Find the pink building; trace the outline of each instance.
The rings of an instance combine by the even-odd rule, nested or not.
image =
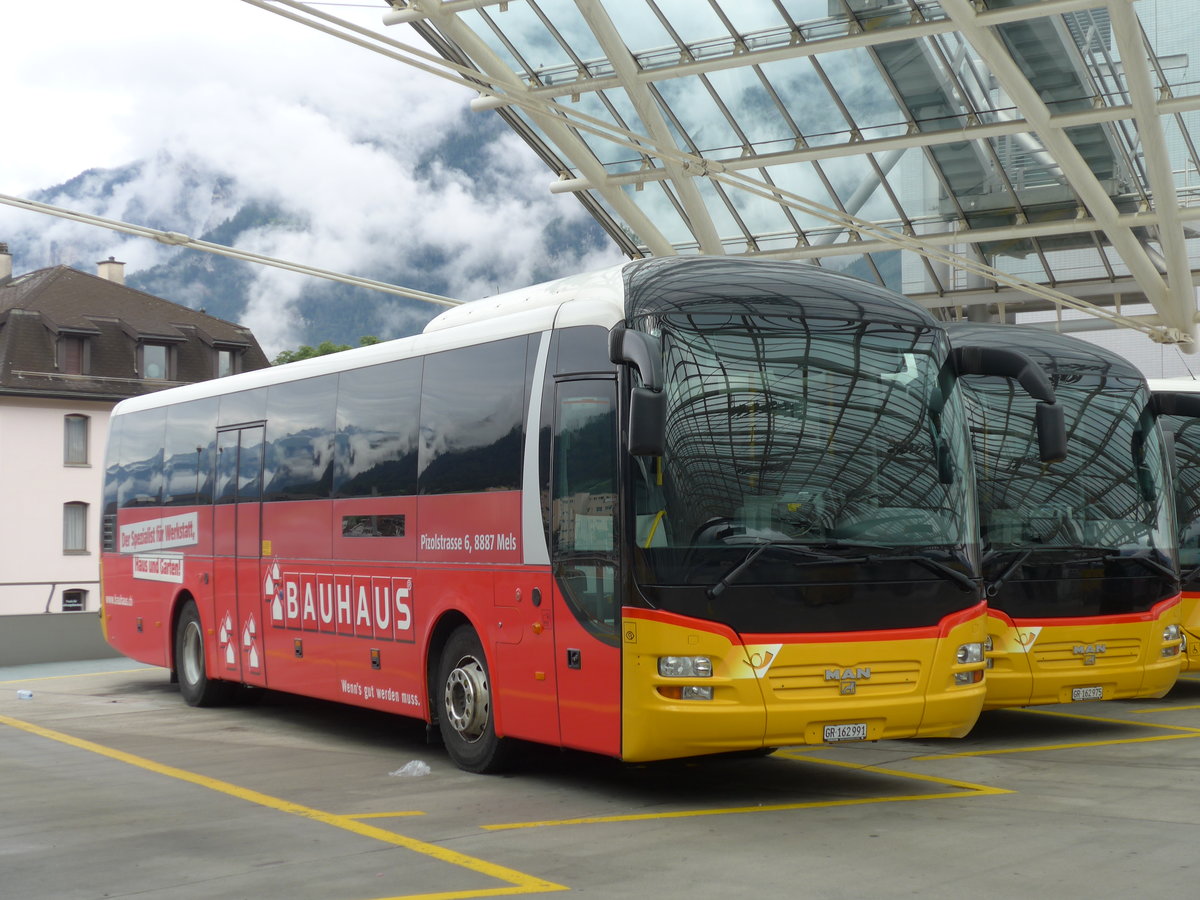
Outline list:
[[[250,330],[124,285],[124,264],[111,259],[99,263],[97,276],[60,265],[14,276],[8,245],[0,243],[0,542],[0,615],[69,611],[96,611],[99,607],[99,535],[103,462],[110,410],[118,400],[177,385],[270,365]]]

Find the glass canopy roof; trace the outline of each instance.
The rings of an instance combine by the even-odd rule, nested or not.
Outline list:
[[[458,78],[479,90],[475,108],[498,110],[555,173],[550,190],[576,193],[628,255],[740,254],[804,260],[884,283],[949,318],[1012,320],[1032,311],[1083,310],[1113,325],[1134,328],[1161,342],[1190,342],[1195,332],[1195,279],[1200,258],[1200,158],[1191,130],[1200,123],[1200,73],[1190,65],[1200,34],[1193,0],[394,0],[383,23],[415,27]]]

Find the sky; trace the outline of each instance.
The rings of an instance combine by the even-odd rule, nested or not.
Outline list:
[[[243,193],[277,201],[311,227],[258,233],[244,249],[367,277],[381,263],[419,245],[446,261],[436,280],[453,296],[467,300],[523,286],[545,275],[591,270],[621,260],[615,248],[582,248],[548,260],[542,228],[554,216],[576,224],[589,218],[576,198],[548,193],[552,174],[514,134],[486,146],[480,171],[471,176],[441,168],[433,148],[448,129],[475,127],[467,106],[474,92],[238,0],[183,4],[158,0],[115,0],[89,5],[11,1],[0,4],[0,94],[4,99],[6,127],[0,145],[0,193],[25,197],[94,168],[109,168],[154,158],[184,159],[236,177]],[[269,352],[295,345],[299,333],[287,309],[304,285],[302,277],[263,267],[243,319]],[[180,189],[169,167],[149,167],[135,189],[93,199],[86,212],[135,223],[152,198],[173,199]],[[60,247],[83,241],[80,229],[95,228],[0,205],[0,242],[8,229],[33,227]],[[427,51],[427,45],[405,26],[382,27],[383,3],[321,3],[316,7]],[[129,264],[129,272],[158,262],[164,249],[152,241],[109,233],[110,252]],[[193,219],[170,227],[193,236],[217,210],[196,209]]]

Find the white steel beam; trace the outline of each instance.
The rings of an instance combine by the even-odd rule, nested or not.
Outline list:
[[[979,17],[967,0],[942,0],[942,8],[992,72],[1003,89],[1022,111],[1044,145],[1054,156],[1071,186],[1081,198],[1137,281],[1142,291],[1164,319],[1182,331],[1192,332],[1192,324],[1179,321],[1170,305],[1166,283],[1143,246],[1128,228],[1122,227],[1116,206],[1065,132],[1053,125],[1049,111],[1037,91],[1009,54],[997,35],[979,23]]]
[[[645,84],[638,82],[638,65],[624,44],[616,28],[598,0],[576,0],[576,6],[620,78],[626,86],[626,93],[653,143],[660,146],[670,146],[675,142],[661,110]],[[664,173],[671,181],[679,198],[691,229],[703,253],[718,254],[725,252],[719,235],[694,179],[686,174],[679,162],[664,158]]]
[[[1164,303],[1170,307],[1171,314],[1163,317],[1170,323],[1186,323],[1191,326],[1188,332],[1194,339],[1196,302],[1172,169],[1160,116],[1157,111],[1141,23],[1127,2],[1109,2],[1109,10],[1112,27],[1122,62],[1135,115],[1138,136],[1143,152],[1155,210],[1160,218],[1157,229],[1167,268],[1168,296]]]

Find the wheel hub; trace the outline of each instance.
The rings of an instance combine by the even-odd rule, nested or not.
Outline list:
[[[466,657],[449,673],[445,686],[445,710],[450,725],[465,741],[476,741],[484,732],[490,712],[490,694],[485,671],[480,662],[472,657]]]

